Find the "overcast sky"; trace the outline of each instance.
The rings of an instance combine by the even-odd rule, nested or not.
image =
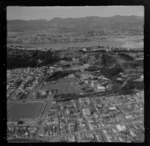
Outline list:
[[[70,18],[72,17],[73,18],[90,16],[94,16],[107,17],[117,15],[123,15],[128,16],[133,15],[140,16],[144,16],[144,7],[142,6],[92,6],[74,7],[63,7],[59,6],[55,7],[33,7],[15,6],[10,6],[8,7],[7,8],[7,18],[8,20],[17,19],[31,20],[34,19],[45,19],[49,20],[55,17]]]

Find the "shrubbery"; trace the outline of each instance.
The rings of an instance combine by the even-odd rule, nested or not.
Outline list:
[[[103,53],[102,56],[102,65],[104,65],[106,67],[113,65],[115,62],[116,64],[116,62],[115,58],[111,55],[109,55],[105,53]]]
[[[119,55],[128,61],[131,61],[135,59],[129,55],[125,53],[119,53]]]
[[[56,71],[58,72],[54,72],[51,76],[46,79],[46,81],[54,81],[69,75],[70,74],[75,72],[73,71]]]
[[[45,51],[31,50],[26,50],[8,49],[7,52],[7,69],[12,69],[22,67],[20,68],[27,67],[33,67],[47,65],[58,61],[59,59],[59,57],[55,55],[50,51],[47,51],[43,52]],[[40,63],[39,61],[40,59]]]
[[[121,65],[118,64],[116,65],[112,68],[108,69],[110,68],[103,68],[101,69],[101,73],[105,76],[109,78],[112,78],[119,74],[121,72],[123,72],[123,67],[122,69]]]

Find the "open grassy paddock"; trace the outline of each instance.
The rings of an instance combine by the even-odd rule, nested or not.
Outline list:
[[[83,93],[83,92],[79,85],[78,86],[78,82],[79,82],[77,78],[66,78],[58,80],[56,83],[48,83],[42,87],[42,90],[49,90],[58,89],[58,93],[56,94],[71,94],[73,93],[78,94]]]
[[[40,116],[42,112],[43,111],[46,104],[45,102],[28,102],[26,103],[14,103],[10,105],[12,106],[9,106],[7,110],[8,110],[7,113],[8,120],[22,119],[26,118],[25,119],[31,118],[34,119]]]

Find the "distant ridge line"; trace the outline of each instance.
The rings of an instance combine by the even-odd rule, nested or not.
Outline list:
[[[91,17],[95,18],[93,17],[98,18],[106,18],[119,17],[135,17],[144,18],[144,16],[132,15],[129,16],[125,15],[113,15],[115,16],[110,16],[106,17],[105,15],[105,17],[99,16],[93,16],[79,17],[68,17],[64,18],[60,17],[55,17],[51,19],[47,20],[49,19],[28,19],[30,20],[26,19],[10,19],[6,21],[50,21],[54,19],[63,19],[61,20],[68,19],[76,19],[89,18],[93,18]]]

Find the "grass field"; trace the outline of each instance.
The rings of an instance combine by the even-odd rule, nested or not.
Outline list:
[[[26,103],[14,103],[10,105],[12,106],[8,106],[7,110],[7,114],[8,120],[11,120],[21,118],[21,119],[23,118],[27,119],[30,118],[28,119],[32,118],[32,119],[36,118],[41,115],[42,112],[46,104],[45,102],[30,102]]]
[[[47,90],[58,89],[58,93],[56,94],[71,94],[73,93],[78,94],[83,93],[83,92],[79,85],[78,84],[78,79],[76,78],[66,78],[58,80],[55,84],[49,83],[48,83],[42,87],[42,90]]]
[[[78,83],[79,81],[79,79],[77,78],[62,78],[64,79],[60,79],[56,82],[59,83],[68,83],[69,84],[74,83]]]

